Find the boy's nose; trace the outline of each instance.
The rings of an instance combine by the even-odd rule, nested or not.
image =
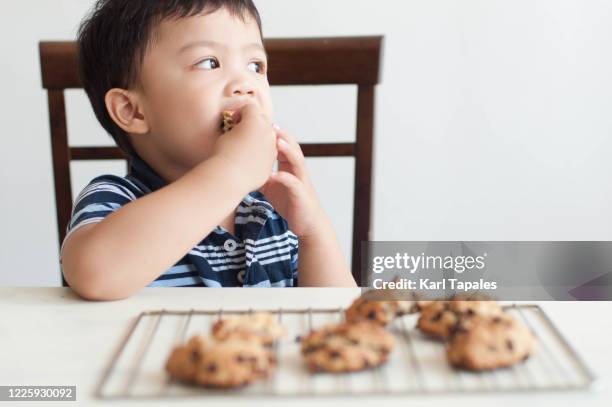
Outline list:
[[[243,79],[244,80],[239,80],[231,82],[228,87],[229,93],[233,96],[243,96],[247,95],[252,96],[255,94],[255,89],[253,85],[248,81]]]

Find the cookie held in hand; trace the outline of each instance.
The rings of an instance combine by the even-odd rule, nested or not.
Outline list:
[[[224,134],[232,130],[236,123],[233,116],[234,113],[230,111],[224,111],[222,114],[222,118],[221,127],[222,131]]]

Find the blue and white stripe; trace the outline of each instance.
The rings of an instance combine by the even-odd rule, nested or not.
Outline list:
[[[252,192],[243,199],[236,211],[234,236],[218,226],[196,245],[178,262],[149,285],[153,287],[166,286],[197,286],[220,287],[233,286],[256,287],[285,287],[297,285],[298,248],[299,244],[297,236],[289,230],[286,220],[279,215],[260,192]],[[84,225],[103,221],[105,217],[131,202],[166,185],[164,181],[143,161],[137,157],[131,162],[130,173],[124,177],[105,175],[94,179],[81,192],[74,203],[71,220],[68,226],[66,239],[76,230]]]

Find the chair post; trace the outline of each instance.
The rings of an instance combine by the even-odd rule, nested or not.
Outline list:
[[[57,223],[60,247],[65,237],[67,224],[70,220],[72,203],[72,199],[70,169],[70,154],[67,137],[65,105],[63,90],[51,89],[48,92],[48,99],[50,116],[51,142],[53,161],[53,170],[55,189]],[[62,286],[68,286],[62,274]]]
[[[352,270],[353,276],[360,287],[363,283],[361,269],[361,243],[370,240],[371,214],[372,167],[373,149],[374,111],[374,98],[375,94],[373,85],[359,85],[358,90],[355,165],[353,241],[352,256]]]

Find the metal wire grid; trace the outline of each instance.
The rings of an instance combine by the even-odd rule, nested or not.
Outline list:
[[[529,360],[513,367],[492,371],[475,373],[453,370],[445,361],[444,348],[440,343],[424,337],[409,322],[410,316],[397,319],[390,328],[398,340],[396,348],[385,365],[379,368],[361,372],[337,375],[321,374],[311,375],[301,363],[296,338],[319,326],[314,320],[322,316],[329,322],[343,320],[344,308],[324,309],[287,309],[263,310],[277,315],[279,322],[285,325],[291,320],[289,338],[275,342],[272,348],[279,362],[279,371],[285,363],[290,367],[284,372],[280,371],[267,381],[238,390],[212,390],[183,385],[175,382],[163,372],[163,362],[172,348],[188,339],[188,332],[209,334],[211,323],[225,315],[236,315],[252,313],[252,309],[239,311],[207,310],[172,311],[166,310],[142,312],[131,326],[104,371],[95,392],[97,398],[110,400],[121,399],[157,399],[221,395],[244,396],[296,396],[401,395],[492,392],[513,392],[587,389],[595,380],[595,376],[538,305],[514,305],[503,307],[510,313],[521,319],[538,336],[538,350]],[[167,340],[160,339],[162,321],[179,318],[174,335],[169,337],[169,331],[163,332]],[[193,320],[205,318],[200,328],[194,326]],[[150,349],[157,340],[160,352],[156,353]],[[153,363],[147,363],[154,353],[157,360]]]

